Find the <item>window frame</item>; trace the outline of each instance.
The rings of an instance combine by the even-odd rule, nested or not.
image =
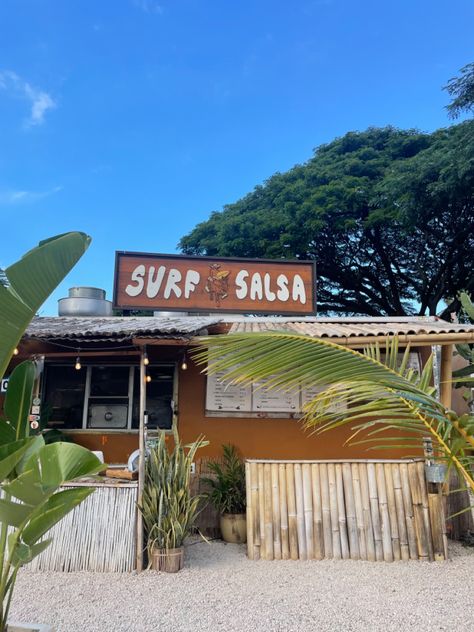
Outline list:
[[[134,389],[134,379],[135,371],[139,371],[140,365],[121,362],[113,363],[109,361],[103,362],[93,362],[89,364],[83,363],[83,368],[87,371],[85,380],[81,426],[74,428],[60,428],[64,434],[136,434],[140,433],[138,428],[132,428]],[[87,426],[90,401],[96,399],[128,399],[127,428],[91,428]],[[128,392],[126,396],[90,396],[92,369],[97,366],[104,367],[125,367],[129,368],[128,383]],[[178,387],[179,372],[178,367],[178,362],[174,361],[166,362],[150,362],[150,368],[165,367],[172,369],[173,377],[173,384],[171,404],[172,410],[172,425],[177,424],[178,419],[177,415]],[[41,389],[41,401],[45,403],[48,367],[70,366],[70,363],[62,362],[46,362]],[[159,432],[172,433],[172,429],[153,428],[148,430],[148,435],[153,436]]]

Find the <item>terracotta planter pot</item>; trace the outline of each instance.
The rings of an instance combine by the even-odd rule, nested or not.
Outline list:
[[[173,549],[153,549],[152,556],[152,569],[158,571],[173,573],[177,572],[183,568],[184,562],[184,547],[181,547]]]
[[[246,513],[242,514],[223,514],[220,518],[220,526],[223,540],[229,543],[235,543],[240,544],[245,543],[247,539],[246,520]]]

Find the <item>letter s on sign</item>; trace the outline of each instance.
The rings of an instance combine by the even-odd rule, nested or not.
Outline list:
[[[135,286],[130,284],[126,286],[125,291],[127,295],[134,297],[139,295],[142,291],[144,287],[145,264],[139,264],[133,271],[131,275],[131,280],[137,284]]]
[[[249,275],[248,270],[242,269],[244,270],[240,270],[236,276],[235,283],[238,289],[236,291],[236,295],[238,299],[242,299],[246,298],[248,290],[247,284],[245,280]]]

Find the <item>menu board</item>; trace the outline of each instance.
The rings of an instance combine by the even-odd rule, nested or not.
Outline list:
[[[297,413],[301,411],[300,400],[300,396],[299,391],[288,392],[280,390],[268,389],[265,385],[266,381],[262,381],[253,384],[253,412],[282,412]]]
[[[301,389],[302,408],[306,404],[312,400],[320,393],[325,390],[326,387],[319,385],[313,385],[305,387]],[[335,403],[329,407],[329,412],[344,412],[347,408],[347,404],[340,401],[337,404]]]
[[[224,374],[222,372],[207,376],[206,407],[207,410],[228,412],[237,411],[245,411],[250,412],[252,409],[252,389],[251,385],[240,385],[230,384],[222,379]]]

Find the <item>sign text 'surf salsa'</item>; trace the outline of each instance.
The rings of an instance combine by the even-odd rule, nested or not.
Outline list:
[[[114,307],[128,309],[176,310],[194,312],[230,312],[256,314],[278,314],[307,315],[316,313],[315,290],[316,279],[314,262],[308,261],[233,259],[210,257],[190,257],[175,255],[117,252],[116,257],[114,292]]]

